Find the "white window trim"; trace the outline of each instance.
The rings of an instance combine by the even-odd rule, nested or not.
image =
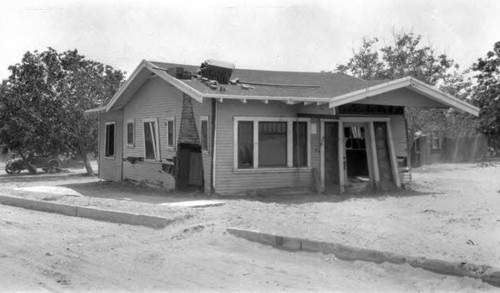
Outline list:
[[[143,131],[143,135],[144,157],[144,161],[148,161],[150,162],[155,161],[159,161],[161,157],[160,150],[159,136],[158,127],[158,119],[156,118],[147,118],[142,120],[142,126],[144,129],[144,124],[150,122],[155,122],[155,141],[155,146],[157,151],[156,154],[155,159],[147,159],[146,156],[146,144],[145,131]]]
[[[201,144],[202,126],[201,126],[203,121],[206,121],[207,123],[207,141],[206,139],[207,146],[207,150],[203,149],[203,145],[202,147],[202,151],[206,153],[209,153],[211,144],[209,143],[211,142],[210,137],[210,130],[209,116],[200,116],[200,144]]]
[[[258,171],[266,172],[270,171],[281,172],[285,172],[289,170],[297,170],[295,169],[307,170],[311,170],[311,130],[310,132],[311,118],[283,117],[255,117],[239,116],[233,118],[233,127],[234,131],[233,140],[233,167],[235,172],[240,173],[250,173]],[[258,122],[287,122],[287,167],[268,168],[259,168],[258,164],[259,160],[258,153],[259,155],[258,134]],[[248,169],[244,168],[242,169],[238,168],[238,122],[245,121],[253,122],[253,139],[254,143],[253,154],[253,168]],[[306,122],[308,131],[307,140],[307,145],[308,149],[307,156],[307,166],[303,167],[293,167],[293,122]]]
[[[166,148],[170,150],[175,150],[176,148],[176,128],[175,117],[167,117],[166,120]],[[169,135],[169,131],[168,124],[170,121],[173,125],[172,128],[173,132],[172,139],[173,139],[172,144],[170,147]]]
[[[136,132],[135,125],[135,119],[128,119],[126,122],[125,135],[126,141],[126,145],[129,147],[135,147],[136,140],[135,136]],[[128,139],[128,124],[130,124],[131,122],[133,126],[132,139],[133,140],[132,144],[129,144]]]
[[[116,130],[117,132],[116,122],[114,121],[110,122],[106,122],[105,125],[105,143],[104,147],[105,147],[104,153],[104,157],[110,159],[115,159],[116,153]],[[107,141],[108,134],[107,133],[107,126],[110,125],[114,125],[114,134],[115,136],[113,140],[114,143],[113,148],[114,152],[112,156],[110,156],[106,155]]]

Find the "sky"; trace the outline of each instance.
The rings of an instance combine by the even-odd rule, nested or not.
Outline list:
[[[310,71],[333,70],[336,65],[347,62],[354,48],[359,46],[363,37],[378,37],[383,45],[390,42],[394,31],[409,31],[423,36],[423,44],[432,46],[439,53],[445,53],[464,68],[471,66],[477,59],[486,55],[496,41],[500,41],[500,0],[442,0],[438,1],[422,0],[330,0],[298,0],[234,1],[215,0],[205,1],[147,1],[114,0],[88,1],[37,0],[31,1],[10,1],[0,0],[0,80],[9,77],[8,66],[19,63],[25,51],[44,50],[49,46],[59,51],[76,49],[88,58],[113,66],[130,74],[143,59],[155,61],[197,65],[209,58],[231,62],[239,68],[297,71]]]

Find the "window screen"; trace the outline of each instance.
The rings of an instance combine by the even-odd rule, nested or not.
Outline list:
[[[253,121],[239,121],[238,124],[238,168],[253,168]]]
[[[174,124],[174,120],[167,120],[167,147],[174,147],[175,143]]]
[[[152,121],[150,122],[144,122],[144,128],[145,150],[145,159],[149,159],[159,160],[158,139],[156,131],[156,123]]]
[[[134,123],[132,122],[128,122],[127,125],[127,145],[134,145]]]
[[[105,156],[114,156],[115,152],[114,153],[115,147],[115,124],[107,124],[106,127],[106,137],[105,152]]]
[[[293,122],[293,167],[308,167],[308,145],[307,141],[308,135],[307,122]]]
[[[258,144],[259,142],[259,167],[287,167],[287,122],[259,122],[259,131],[258,135],[259,139]]]

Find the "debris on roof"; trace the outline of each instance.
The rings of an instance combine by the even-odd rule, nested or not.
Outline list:
[[[234,64],[222,61],[212,60],[206,60],[201,64],[199,72],[201,76],[210,79],[215,80],[222,84],[228,84],[231,77],[232,73],[235,68]]]
[[[192,72],[191,72],[187,70],[183,67],[175,66],[177,67],[171,67],[166,69],[167,73],[179,79],[191,79],[193,76]]]
[[[249,90],[249,89],[253,89],[256,87],[250,86],[247,84],[241,83],[240,85],[242,89]]]

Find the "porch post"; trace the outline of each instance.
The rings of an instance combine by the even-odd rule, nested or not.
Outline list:
[[[375,186],[377,189],[380,188],[380,178],[378,162],[377,154],[376,149],[376,144],[374,128],[373,121],[371,121],[367,124],[369,125],[370,139],[370,148],[372,153],[373,171]]]
[[[346,161],[344,147],[344,138],[343,123],[340,119],[338,122],[338,150],[339,172],[339,176],[340,194],[344,193],[345,189],[345,175]]]
[[[394,182],[399,189],[401,186],[397,163],[393,141],[391,126],[389,122],[390,122],[390,120],[386,122],[389,147],[389,151],[391,160],[392,169],[394,180]]]

